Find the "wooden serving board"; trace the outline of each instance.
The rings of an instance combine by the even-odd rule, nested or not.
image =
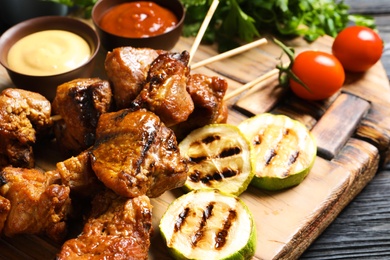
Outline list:
[[[256,253],[254,259],[294,259],[299,257],[303,252],[336,217],[340,212],[366,185],[375,176],[376,170],[390,160],[390,93],[388,80],[382,65],[379,61],[373,68],[363,74],[348,74],[344,89],[329,100],[318,102],[309,102],[298,99],[287,89],[280,88],[275,77],[229,101],[229,116],[228,123],[236,125],[250,116],[265,112],[284,114],[302,122],[312,131],[318,142],[318,155],[313,168],[308,176],[299,186],[279,192],[267,192],[251,187],[240,196],[250,209],[255,218],[258,236]],[[193,71],[210,75],[218,75],[227,79],[229,83],[229,92],[275,68],[282,51],[270,41],[267,44],[222,61],[216,62]],[[35,236],[20,236],[12,238],[1,238],[0,243],[0,259],[54,259],[59,247],[46,239]],[[171,259],[158,231],[158,224],[167,207],[174,199],[184,193],[178,189],[164,193],[161,197],[152,200],[153,207],[154,234],[149,259]],[[329,37],[323,37],[310,45],[298,37],[285,43],[295,48],[297,53],[307,49],[316,49],[330,52],[333,39]],[[215,46],[201,45],[195,54],[194,63],[217,54]],[[102,50],[98,58],[95,76],[106,78],[102,67],[106,52]],[[38,162],[43,167],[49,169],[53,167],[55,158],[43,153]],[[190,50],[193,38],[182,38],[173,51]],[[3,68],[0,72],[0,88],[12,86]]]

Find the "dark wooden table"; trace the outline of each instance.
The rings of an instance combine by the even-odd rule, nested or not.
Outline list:
[[[390,165],[379,170],[376,176],[366,187],[340,214],[335,220],[306,251],[301,257],[301,259],[390,259]],[[379,33],[385,43],[385,49],[381,60],[385,68],[390,79],[390,0],[346,0],[345,3],[349,5],[351,13],[356,13],[372,15],[375,19]]]

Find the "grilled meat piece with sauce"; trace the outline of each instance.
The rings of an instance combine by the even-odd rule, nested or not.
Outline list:
[[[52,125],[51,114],[51,104],[45,97],[37,93],[25,90],[9,88],[2,91],[0,95],[0,166],[9,166],[30,168],[34,167],[35,163],[32,145],[37,141],[39,135],[44,133]]]
[[[57,256],[57,260],[76,259],[96,259],[135,260],[148,259],[148,253],[150,245],[150,238],[152,230],[152,208],[148,196],[141,196],[131,199],[121,197],[111,192],[106,192],[97,196],[92,203],[92,213],[84,227],[82,233],[76,238],[66,241],[63,245],[60,252]]]
[[[128,108],[131,102],[136,98],[146,82],[147,75],[151,64],[159,55],[167,51],[145,48],[135,48],[128,46],[126,47],[121,47],[113,49],[112,51],[107,53],[105,61],[105,71],[112,84],[115,102],[118,109]]]
[[[191,131],[209,124],[216,123],[226,123],[227,119],[228,111],[226,104],[222,101],[227,90],[228,84],[226,80],[215,76],[208,76],[201,74],[192,74],[189,79],[187,86],[187,90],[193,100],[195,108],[186,121],[172,126],[171,127],[174,131],[178,140],[181,140],[191,132]]]
[[[60,184],[60,177],[54,172],[46,172],[36,169],[32,169],[9,167],[5,167],[0,173],[0,195],[10,201],[10,209],[3,230],[3,234],[10,237],[19,234],[44,234],[55,241],[60,242],[64,239],[67,232],[67,227],[65,222],[71,206],[71,202],[69,196],[70,188]]]
[[[99,180],[118,194],[125,197],[136,197],[145,194],[150,197],[157,197],[166,191],[172,189],[182,186],[187,178],[187,164],[183,157],[181,157],[174,132],[168,128],[161,122],[160,118],[153,113],[144,109],[133,111],[127,109],[116,112],[104,113],[100,118],[96,132],[96,142],[91,151],[92,161],[92,168]]]
[[[95,132],[98,120],[101,114],[109,112],[113,109],[113,97],[111,87],[108,81],[97,78],[79,78],[60,85],[57,89],[56,95],[53,101],[53,114],[61,116],[61,120],[56,121],[54,125],[54,131],[58,145],[63,152],[68,155],[73,155],[77,154],[93,145],[95,141]]]
[[[166,126],[170,127],[171,126],[187,120],[188,116],[194,111],[194,104],[189,93],[187,91],[187,86],[190,70],[188,66],[189,58],[189,54],[186,50],[181,53],[165,53],[160,55],[154,60],[150,66],[146,83],[140,93],[131,105],[132,108],[140,107],[148,109],[159,116]]]

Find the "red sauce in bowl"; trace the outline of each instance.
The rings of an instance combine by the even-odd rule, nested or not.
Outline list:
[[[174,28],[178,22],[178,20],[174,13],[167,9],[153,2],[145,1],[140,1],[138,2],[132,2],[120,4],[108,10],[106,14],[104,14],[100,22],[101,28],[110,33],[121,36],[133,38],[143,38],[158,35],[168,31]]]

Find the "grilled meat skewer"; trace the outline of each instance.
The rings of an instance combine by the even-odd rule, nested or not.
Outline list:
[[[53,106],[54,112],[60,114],[63,120],[55,124],[55,131],[60,147],[68,149],[70,155],[76,155],[93,143],[95,133],[91,122],[96,122],[98,117],[105,111],[96,109],[105,105],[106,112],[115,111],[122,108],[140,109],[145,108],[153,112],[159,116],[166,126],[172,127],[179,141],[191,131],[207,124],[227,122],[227,108],[223,101],[227,88],[227,81],[218,77],[211,77],[201,74],[190,75],[190,69],[188,65],[189,53],[185,51],[181,53],[175,53],[145,48],[122,47],[115,49],[107,54],[105,62],[105,69],[109,78],[112,93],[114,97],[115,109],[107,109],[113,105],[108,98],[108,90],[101,93],[99,88],[99,95],[107,98],[101,99],[84,98],[83,100],[93,100],[85,105],[79,100],[71,101],[86,92],[83,88],[91,88],[96,85],[103,85],[103,83],[89,83],[90,79],[79,79],[65,84],[59,88]],[[94,104],[95,100],[99,101],[98,105]],[[90,90],[86,93],[94,93]]]

